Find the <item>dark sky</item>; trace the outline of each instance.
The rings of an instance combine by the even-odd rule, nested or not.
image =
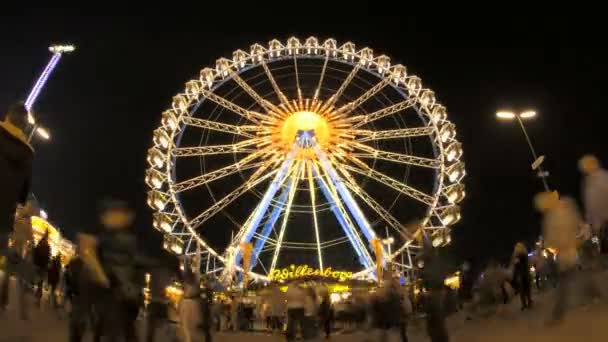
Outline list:
[[[459,140],[463,141],[468,174],[463,219],[455,229],[455,250],[459,256],[474,257],[508,254],[515,240],[534,238],[538,231],[538,218],[532,207],[531,196],[542,188],[540,181],[532,176],[529,166],[531,159],[521,131],[514,123],[497,122],[494,111],[503,107],[536,109],[540,116],[526,124],[538,152],[547,155],[547,166],[551,172],[550,184],[562,193],[578,196],[580,184],[575,162],[585,152],[595,153],[608,162],[605,138],[605,92],[600,88],[605,81],[600,32],[601,23],[590,17],[565,12],[560,14],[462,16],[450,13],[443,16],[395,11],[392,17],[379,16],[374,6],[362,4],[358,13],[331,13],[288,19],[261,9],[240,8],[242,19],[221,11],[178,7],[165,10],[175,16],[133,11],[130,16],[83,16],[55,10],[30,10],[0,19],[0,108],[5,108],[14,100],[24,98],[50,56],[46,49],[52,42],[71,42],[78,46],[77,53],[64,57],[37,103],[38,114],[52,132],[53,138],[49,143],[37,143],[34,190],[54,221],[67,232],[92,229],[96,222],[96,202],[105,197],[121,197],[133,203],[139,214],[139,232],[150,245],[156,233],[150,228],[150,213],[145,204],[145,156],[162,111],[170,105],[171,97],[183,89],[184,82],[196,76],[199,70],[238,48],[246,49],[254,42],[265,43],[274,37],[285,39],[292,35],[304,38],[312,34],[324,39],[330,37],[372,47],[377,54],[385,53],[408,67],[409,72],[421,76],[425,85],[433,89],[457,126]]]

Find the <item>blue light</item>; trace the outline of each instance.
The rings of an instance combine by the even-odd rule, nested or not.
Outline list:
[[[57,65],[61,57],[61,53],[55,53],[45,68],[32,89],[25,102],[25,106],[28,111],[30,111],[34,104],[41,91],[51,74],[54,69]]]

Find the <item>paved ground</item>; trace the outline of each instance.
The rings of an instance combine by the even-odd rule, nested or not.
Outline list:
[[[528,341],[541,342],[547,341],[556,342],[583,342],[608,342],[608,303],[602,302],[591,304],[578,304],[570,311],[562,324],[548,327],[546,321],[553,302],[552,294],[535,295],[536,303],[534,310],[522,313],[518,309],[518,305],[515,301],[490,318],[465,321],[462,313],[451,316],[449,322],[452,342],[480,342],[495,341],[524,342]],[[67,341],[67,321],[56,317],[48,308],[36,309],[31,310],[30,320],[24,321],[17,319],[15,309],[11,307],[0,319],[0,342],[39,342]],[[279,342],[284,340],[281,336],[273,336],[261,333],[237,334],[215,334],[215,341]],[[371,340],[368,331],[350,334],[339,334],[333,337],[331,341],[348,342]],[[420,322],[412,325],[409,332],[410,341],[429,341],[423,334],[424,324]],[[159,341],[170,341],[164,334],[159,336]],[[398,336],[394,336],[390,341],[398,341]]]

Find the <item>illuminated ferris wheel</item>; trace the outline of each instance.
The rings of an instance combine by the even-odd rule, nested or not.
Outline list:
[[[201,254],[205,272],[243,272],[244,246],[249,246],[247,271],[255,278],[264,278],[273,270],[298,262],[322,269],[351,260],[357,277],[373,277],[377,258],[407,268],[412,267],[413,257],[421,248],[421,236],[429,236],[435,246],[450,243],[449,227],[460,219],[459,202],[466,196],[462,181],[465,175],[461,144],[455,138],[455,125],[448,121],[445,107],[438,103],[433,92],[423,87],[420,78],[408,74],[404,65],[392,64],[388,56],[375,56],[370,48],[357,49],[351,41],[341,45],[331,38],[322,42],[311,36],[303,42],[293,37],[286,41],[272,40],[267,46],[253,44],[249,51],[235,50],[231,59],[220,58],[214,67],[201,70],[199,78],[186,83],[185,90],[173,98],[172,107],[162,113],[162,124],[153,134],[154,145],[149,149],[146,181],[149,186],[148,203],[154,210],[154,227],[165,234],[165,248],[179,255]]]

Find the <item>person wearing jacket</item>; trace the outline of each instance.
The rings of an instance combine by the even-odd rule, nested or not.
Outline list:
[[[0,121],[0,239],[0,264],[6,264],[6,259],[9,253],[9,235],[13,228],[17,205],[26,203],[30,190],[32,167],[33,149],[28,143],[24,131],[27,126],[28,112],[23,103],[19,103],[10,107],[5,116],[4,121]],[[1,279],[0,288],[0,310],[4,310],[8,302],[8,276],[4,275]]]
[[[518,242],[515,246],[512,259],[513,265],[513,279],[519,293],[521,301],[521,310],[523,311],[530,308],[532,305],[531,288],[532,282],[527,250],[525,246],[522,242]]]

